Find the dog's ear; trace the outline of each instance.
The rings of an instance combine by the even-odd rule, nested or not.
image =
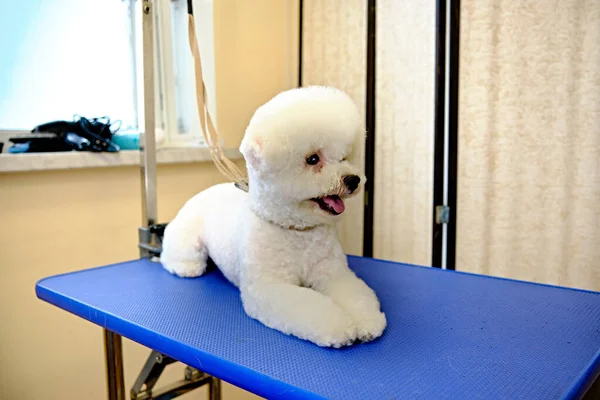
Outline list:
[[[262,160],[263,140],[259,137],[254,138],[245,138],[242,142],[240,147],[240,151],[243,155],[247,163],[252,169],[256,170],[260,170],[262,165],[261,158]]]

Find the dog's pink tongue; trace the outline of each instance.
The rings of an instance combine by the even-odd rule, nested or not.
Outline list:
[[[344,212],[345,208],[344,202],[343,201],[340,197],[336,196],[328,196],[323,198],[323,201],[331,207],[336,213],[340,214]]]

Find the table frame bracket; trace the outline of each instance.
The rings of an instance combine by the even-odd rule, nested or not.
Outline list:
[[[138,246],[140,250],[140,257],[146,258],[159,257],[162,251],[162,240],[167,223],[160,224],[154,224],[147,227],[138,227],[138,240],[139,238]]]
[[[212,400],[220,399],[221,394],[220,391],[221,387],[218,379],[197,369],[187,366],[184,371],[184,378],[180,380],[166,385],[155,390],[156,383],[167,366],[178,361],[157,351],[152,350],[145,364],[139,374],[130,392],[130,396],[132,400],[169,400],[177,397],[203,386],[208,385],[209,391],[209,398]]]

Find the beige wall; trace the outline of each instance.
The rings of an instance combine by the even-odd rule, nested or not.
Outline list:
[[[139,169],[132,167],[0,174],[0,266],[2,270],[0,287],[0,399],[105,399],[102,329],[36,299],[34,292],[35,281],[46,276],[131,259],[137,257],[137,230],[141,220]],[[278,92],[297,86],[297,2],[275,0],[247,1],[215,0],[215,19],[218,125],[227,145],[237,147],[249,118],[257,106]],[[209,163],[160,166],[158,174],[159,220],[168,222],[186,200],[205,187],[224,180]],[[149,350],[125,339],[124,343],[126,386],[130,387]],[[240,399],[254,397],[226,384],[223,398]],[[167,371],[166,380],[180,379],[183,367],[171,366]],[[184,398],[202,398],[202,393],[192,392]]]
[[[71,399],[77,398],[104,399],[104,365],[101,328],[38,300],[34,293],[35,281],[46,276],[137,258],[137,229],[141,218],[139,170],[133,167],[52,172],[0,174],[0,217],[3,227],[0,231],[0,265],[2,272],[0,285],[0,399]],[[158,172],[160,221],[168,221],[185,200],[204,187],[223,180],[209,163],[177,166],[162,166]],[[124,340],[126,384],[130,388],[149,350],[130,341]],[[182,367],[170,366],[168,379],[180,379]],[[227,386],[226,395],[243,392]]]
[[[271,98],[280,91],[298,86],[298,37],[299,27],[298,0],[219,0],[214,2],[216,75],[219,132],[225,139],[227,145],[238,146],[246,128],[246,124],[257,107]]]

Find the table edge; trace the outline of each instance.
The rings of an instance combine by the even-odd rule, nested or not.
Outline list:
[[[63,296],[59,293],[40,284],[36,284],[36,295],[39,299],[55,306],[96,325],[109,330],[153,350],[160,352],[177,360],[264,398],[283,399],[325,399],[322,396],[271,377],[254,370],[218,357],[180,342],[107,312],[102,312],[103,322],[92,317],[91,311],[95,310],[87,303]],[[181,349],[180,354],[175,354],[174,349]],[[247,377],[252,379],[243,380],[239,377]],[[150,338],[156,338],[161,340],[150,340]],[[187,354],[183,358],[181,354]]]
[[[347,255],[348,259],[367,259],[375,261],[379,263],[390,264],[398,266],[417,268],[435,272],[436,273],[443,273],[475,277],[475,278],[497,280],[511,283],[515,283],[550,288],[572,291],[597,295],[600,295],[600,291],[595,291],[587,289],[551,284],[525,280],[491,275],[487,275],[471,272],[456,270],[443,269],[435,267],[408,263],[399,262],[388,260],[371,257],[364,257],[351,255]]]
[[[568,387],[563,395],[562,399],[580,399],[585,395],[600,376],[600,350],[598,350],[590,362],[586,366],[582,372],[577,376],[572,384]]]
[[[134,259],[45,277],[37,281],[35,287],[36,296],[42,300],[103,328],[110,330],[142,345],[177,359],[182,362],[262,397],[275,398],[285,395],[285,398],[324,398],[316,394],[215,356],[156,333],[136,324],[106,312],[101,313],[104,317],[104,323],[93,318],[89,312],[95,309],[86,303],[66,297],[55,291],[44,286],[44,283],[56,278],[82,273],[89,271],[140,262],[159,264],[158,262],[143,258]],[[454,270],[445,270],[432,267],[361,256],[347,255],[350,265],[354,261],[371,260],[379,264],[384,264],[424,269],[436,273],[445,273],[471,276],[475,278],[496,280],[519,284],[536,286],[596,295],[600,295],[600,292],[584,289],[521,280]],[[577,398],[583,396],[600,376],[600,350],[599,350],[563,394],[564,399]],[[246,384],[246,381],[233,377],[238,375],[250,376],[263,384],[255,386]],[[170,349],[174,347],[185,347],[185,353],[191,356],[182,358],[176,357]],[[146,340],[152,335],[162,339],[157,341]],[[231,371],[235,373],[231,377],[221,371]],[[264,383],[268,384],[272,391],[265,391]],[[201,360],[192,354],[200,354],[205,360]],[[208,362],[209,368],[202,364]]]
[[[371,260],[377,263],[414,268],[420,269],[437,273],[443,273],[467,276],[482,279],[487,279],[503,281],[509,283],[513,283],[571,291],[596,295],[600,295],[600,291],[595,291],[587,289],[537,282],[504,277],[499,276],[487,275],[464,271],[443,269],[434,267],[394,261],[371,257],[367,257],[352,255],[346,255],[350,265],[352,260]],[[155,264],[160,264],[160,261],[154,261],[144,258],[137,258],[108,264],[100,266],[90,267],[74,271],[52,275],[41,278],[36,282],[36,286],[54,278],[82,273],[93,270],[108,268],[116,266],[139,262],[145,262]]]

